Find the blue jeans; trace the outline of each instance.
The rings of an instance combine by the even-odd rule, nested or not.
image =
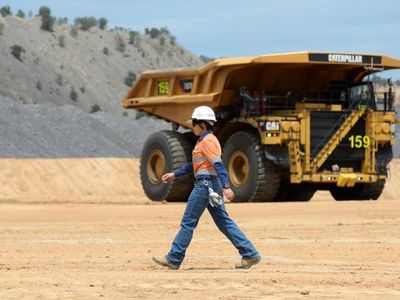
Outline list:
[[[252,244],[229,216],[224,205],[213,207],[209,204],[208,193],[208,186],[222,196],[222,187],[218,178],[216,177],[213,179],[202,179],[196,182],[194,188],[190,194],[184,214],[181,223],[181,227],[174,240],[171,249],[166,257],[171,262],[180,265],[184,259],[186,250],[190,243],[195,229],[203,212],[207,208],[220,231],[230,240],[243,258],[250,258],[257,257],[260,255]]]

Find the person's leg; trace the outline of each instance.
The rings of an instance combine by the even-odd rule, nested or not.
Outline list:
[[[204,182],[200,181],[195,184],[195,186],[190,195],[188,201],[181,223],[181,227],[174,240],[171,249],[165,258],[170,262],[179,265],[180,265],[184,259],[186,250],[190,243],[193,235],[193,232],[197,225],[202,214],[207,206],[208,202],[208,189],[205,185]]]
[[[224,203],[220,206],[213,207],[209,204],[207,207],[215,223],[219,229],[232,243],[239,252],[243,258],[251,258],[260,257],[259,253],[245,235],[239,228],[236,224],[229,216],[225,208]],[[214,190],[222,196],[222,188],[219,182],[215,180],[212,182]]]
[[[258,252],[253,245],[245,235],[236,224],[229,216],[225,208],[224,204],[220,205],[222,206],[214,207],[210,205],[207,207],[215,223],[219,229],[231,242],[239,252],[243,258],[252,258],[260,256]]]

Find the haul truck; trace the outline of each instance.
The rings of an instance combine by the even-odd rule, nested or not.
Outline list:
[[[228,171],[231,186],[236,195],[235,201],[250,201],[309,200],[318,189],[328,190],[336,200],[360,200],[377,199],[384,188],[395,139],[394,124],[399,121],[395,118],[393,86],[389,82],[384,92],[379,93],[375,91],[369,75],[381,71],[400,68],[400,60],[383,55],[344,53],[298,52],[248,57],[217,59],[199,68],[191,69],[157,70],[144,72],[123,99],[123,106],[143,112],[171,123],[172,129],[152,134],[145,143],[141,157],[140,174],[144,191],[150,199],[181,201],[187,199],[193,184],[193,178],[189,174],[169,184],[162,184],[161,175],[191,161],[191,152],[194,140],[187,120],[195,107],[206,104],[216,111],[218,121],[214,132],[221,142],[223,149],[223,161]]]

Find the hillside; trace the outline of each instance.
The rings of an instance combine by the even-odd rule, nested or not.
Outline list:
[[[149,69],[186,67],[197,66],[204,64],[200,59],[178,44],[170,34],[164,34],[152,39],[148,34],[137,34],[133,44],[129,44],[129,33],[120,31],[107,31],[94,27],[87,31],[78,30],[74,33],[70,24],[54,24],[54,33],[40,30],[41,18],[36,18],[31,20],[10,16],[0,19],[0,23],[2,28],[0,38],[0,94],[28,104],[41,103],[54,103],[60,105],[69,104],[80,108],[88,113],[94,104],[98,104],[103,111],[116,111],[121,110],[119,101],[129,88],[124,81],[130,71],[138,77],[142,71]],[[20,45],[23,49],[20,61],[11,54],[12,45]]]

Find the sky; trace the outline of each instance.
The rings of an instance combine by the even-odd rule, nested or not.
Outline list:
[[[55,17],[67,17],[71,24],[76,17],[93,16],[97,18],[104,17],[108,20],[108,28],[123,27],[142,32],[147,27],[166,27],[177,37],[177,41],[190,51],[197,55],[203,55],[214,58],[256,55],[273,53],[299,51],[317,51],[384,54],[400,59],[400,1],[396,0],[369,1],[365,0],[255,0],[231,0],[227,1],[205,0],[189,1],[167,0],[115,0],[111,1],[101,0],[29,0],[0,0],[0,6],[9,5],[14,14],[19,8],[27,14],[31,10],[35,16],[41,6],[48,6]],[[386,73],[384,77],[391,76],[395,79],[400,79],[400,71]]]

